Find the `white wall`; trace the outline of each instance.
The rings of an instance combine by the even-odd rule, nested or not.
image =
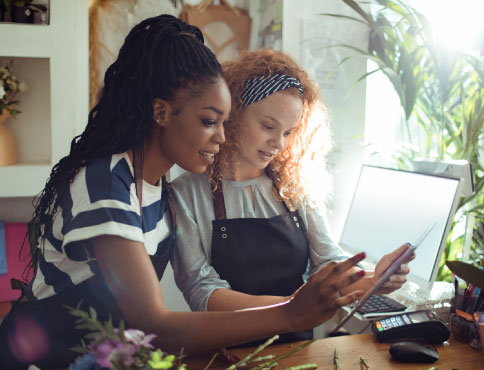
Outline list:
[[[360,58],[352,59],[338,67],[338,63],[345,57],[351,55],[347,48],[329,48],[325,46],[343,43],[365,48],[367,44],[367,31],[357,23],[351,21],[337,19],[322,15],[324,13],[335,13],[355,16],[354,12],[340,0],[312,1],[304,0],[303,4],[310,3],[310,6],[305,7],[302,16],[299,51],[303,65],[319,82],[325,102],[332,115],[332,129],[334,137],[335,147],[329,157],[334,183],[334,192],[329,219],[334,236],[338,239],[342,229],[345,217],[363,158],[363,151],[365,116],[365,94],[366,86],[364,82],[353,87],[354,82],[366,72],[366,62]],[[294,41],[289,40],[285,43],[290,51],[296,47]]]
[[[354,15],[351,9],[340,0],[304,0],[300,2],[285,0],[287,8],[284,12],[286,22],[283,26],[283,49],[298,57],[305,68],[319,83],[324,100],[332,115],[332,128],[335,147],[328,159],[334,182],[334,190],[328,217],[333,234],[337,242],[342,231],[347,210],[351,202],[352,194],[363,158],[363,148],[365,117],[365,95],[366,86],[363,82],[352,89],[353,83],[366,71],[366,63],[361,59],[354,59],[338,67],[338,63],[350,53],[343,48],[330,48],[326,46],[341,43],[350,44],[359,47],[366,47],[367,33],[358,25],[349,21],[336,19],[321,15],[323,13],[333,13]],[[323,338],[332,330],[340,317],[335,318],[314,329],[315,338]],[[301,17],[298,23],[294,18],[294,13]],[[296,3],[305,5],[298,10]]]
[[[349,54],[348,49],[338,48],[330,48],[326,46],[341,43],[349,44],[362,48],[366,47],[368,32],[357,23],[320,15],[324,13],[335,13],[356,16],[355,12],[340,0],[303,0],[299,1],[281,0],[283,4],[282,37],[282,49],[294,57],[320,85],[323,98],[332,115],[332,129],[334,137],[335,147],[329,157],[334,183],[334,193],[332,199],[329,219],[334,236],[338,241],[363,159],[363,152],[365,117],[365,81],[353,87],[353,83],[366,72],[366,63],[362,58],[350,60],[337,68],[338,63]],[[257,45],[256,41],[259,22],[257,12],[261,6],[259,0],[250,0],[250,14],[253,18],[253,26],[251,45]]]

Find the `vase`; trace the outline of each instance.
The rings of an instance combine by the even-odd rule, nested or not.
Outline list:
[[[10,113],[4,108],[0,118],[0,166],[6,166],[11,165],[16,163],[17,159],[17,155],[16,142],[13,136],[6,126],[3,124],[10,115]]]

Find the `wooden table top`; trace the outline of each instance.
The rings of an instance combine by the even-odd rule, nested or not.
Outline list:
[[[426,370],[434,366],[441,370],[447,369],[451,370],[455,369],[462,370],[469,369],[473,370],[484,369],[484,355],[471,347],[467,344],[461,343],[451,338],[448,345],[436,345],[440,357],[439,360],[431,364],[401,363],[394,361],[389,353],[390,343],[379,343],[372,334],[361,334],[320,339],[294,354],[280,361],[278,366],[273,369],[284,369],[291,366],[301,365],[307,363],[314,363],[318,365],[318,369],[334,369],[333,361],[334,351],[337,347],[339,358],[339,366],[341,370],[352,369],[360,369],[360,356],[364,356],[367,360],[371,370],[404,369]],[[184,362],[189,370],[200,370],[204,368],[211,358],[212,354],[204,356],[200,355],[186,358]],[[291,344],[272,345],[264,349],[259,355],[273,354],[279,356],[305,342],[296,342]],[[214,370],[226,369],[230,364],[221,360],[217,358],[209,369]],[[241,358],[251,352],[254,348],[242,348],[229,351]]]

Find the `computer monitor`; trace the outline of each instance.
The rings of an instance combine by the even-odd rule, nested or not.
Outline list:
[[[375,264],[386,254],[407,242],[414,244],[424,232],[435,223],[434,227],[416,251],[416,257],[410,264],[410,273],[407,279],[418,284],[423,288],[430,289],[436,277],[449,230],[452,224],[460,195],[461,184],[459,179],[367,165],[363,165],[340,239],[341,247],[351,253],[366,251],[368,262]]]

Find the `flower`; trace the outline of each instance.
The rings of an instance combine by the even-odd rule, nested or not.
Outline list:
[[[107,342],[100,344],[93,349],[93,353],[96,357],[98,364],[104,367],[111,368],[114,363],[118,363],[127,366],[133,365],[135,361],[133,357],[136,351],[136,348],[133,344],[118,342],[112,340]]]
[[[106,368],[103,368],[99,366],[96,360],[96,357],[92,354],[87,354],[85,355],[77,358],[75,362],[69,366],[68,370],[106,370]]]
[[[18,81],[16,77],[12,74],[11,69],[13,65],[13,61],[9,61],[6,65],[2,67],[0,65],[0,114],[2,114],[5,108],[12,116],[16,116],[16,115],[21,112],[13,107],[19,102],[15,98],[19,92],[23,92],[27,90],[27,85],[22,81]]]
[[[153,334],[146,335],[143,331],[135,329],[128,329],[124,331],[124,337],[129,341],[138,347],[145,347],[149,349],[153,349],[154,348],[152,344],[150,342],[157,336]]]
[[[172,363],[176,360],[174,355],[167,355],[164,359],[163,357],[163,353],[159,348],[158,350],[152,353],[152,358],[148,362],[149,365],[154,369],[170,369],[172,368],[174,364]],[[181,365],[178,369],[179,370],[185,369],[185,365]]]
[[[146,334],[142,331],[137,329],[124,329],[124,324],[122,321],[118,328],[113,328],[111,320],[103,323],[97,319],[97,315],[94,309],[90,308],[89,312],[82,311],[78,308],[68,308],[71,314],[78,317],[77,323],[93,332],[87,338],[92,339],[89,344],[76,347],[72,350],[83,353],[74,363],[70,365],[69,370],[104,370],[108,369],[131,370],[161,369],[186,370],[185,366],[179,362],[180,357],[165,353],[159,349],[155,351],[151,341],[157,336],[153,334]]]
[[[181,363],[182,353],[178,356],[166,353],[159,349],[155,350],[151,342],[157,335],[151,334],[146,335],[143,331],[136,329],[125,329],[122,320],[118,328],[114,328],[111,319],[106,322],[99,321],[95,310],[90,308],[89,313],[80,309],[66,306],[72,315],[78,317],[77,323],[79,328],[84,328],[93,331],[85,337],[94,339],[86,346],[83,340],[83,345],[71,349],[84,355],[79,357],[69,366],[68,370],[106,370],[110,369],[121,370],[141,370],[158,369],[187,370],[186,365]],[[276,335],[258,347],[251,353],[236,363],[230,366],[225,370],[236,370],[242,367],[249,370],[256,370],[272,368],[279,360],[288,356],[311,344],[315,340],[310,340],[282,355],[276,358],[272,355],[253,357],[280,337]],[[314,369],[318,366],[311,364],[304,364],[300,368]],[[217,354],[215,354],[204,369],[208,369]],[[250,369],[246,366],[250,364]]]

